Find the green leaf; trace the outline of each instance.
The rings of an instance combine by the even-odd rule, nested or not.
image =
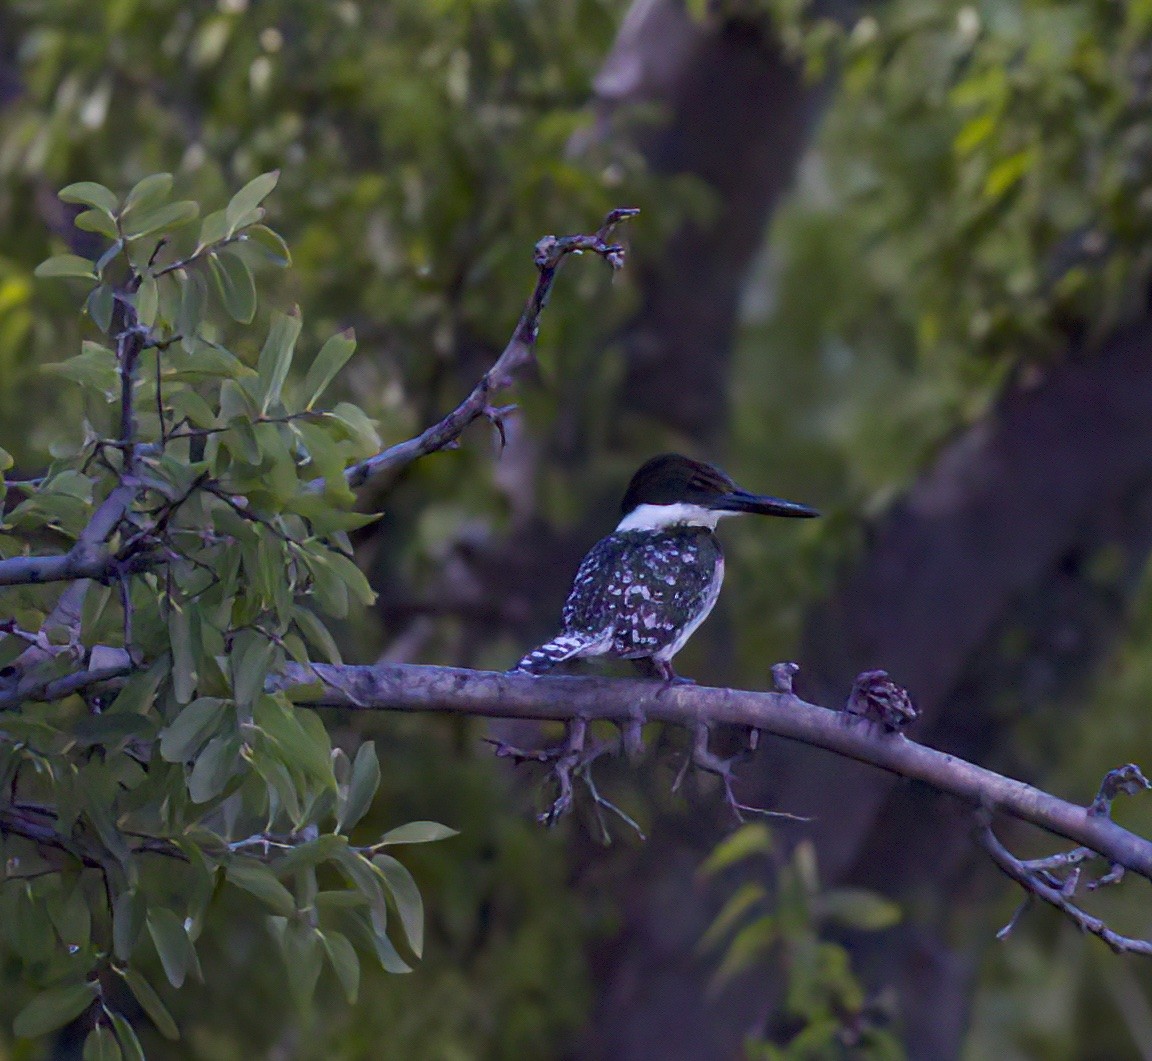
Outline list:
[[[132,675],[107,710],[113,712],[146,713],[153,705],[157,689],[170,672],[172,662],[166,653],[157,659],[145,672]]]
[[[241,323],[250,323],[255,315],[256,303],[256,294],[253,276],[247,264],[234,256],[214,252],[208,258],[209,272],[217,293],[225,309],[232,318]]]
[[[218,242],[227,236],[227,219],[225,210],[220,210],[207,215],[202,222],[198,243],[201,248],[205,247]]]
[[[269,695],[262,695],[254,701],[254,721],[273,745],[285,765],[306,775],[329,789],[335,789],[329,745],[322,727],[319,733],[313,733],[304,727],[307,721],[316,717],[314,712],[306,713]]]
[[[239,756],[241,742],[236,735],[224,735],[212,738],[197,758],[188,780],[188,793],[194,803],[206,803],[222,793],[232,776]]]
[[[183,338],[182,342],[184,350],[190,350],[193,343],[193,338],[198,332],[203,321],[207,289],[205,281],[200,272],[190,272],[180,277],[181,291],[180,308],[176,324],[177,329]]]
[[[879,931],[893,926],[902,920],[902,907],[875,893],[861,889],[844,888],[825,892],[814,901],[814,911],[816,915],[845,926],[864,931]]]
[[[371,860],[383,874],[394,901],[409,945],[416,956],[420,957],[422,953],[424,933],[424,916],[422,899],[414,878],[404,865],[390,855],[378,854]]]
[[[766,914],[751,922],[739,931],[731,944],[715,974],[716,982],[723,983],[758,961],[775,942],[779,935],[776,919],[771,914]]]
[[[279,401],[283,385],[291,365],[295,344],[300,333],[302,323],[298,307],[288,314],[274,313],[268,335],[260,354],[257,366],[261,399],[260,412],[265,415],[271,405]]]
[[[119,234],[114,220],[101,210],[92,209],[81,212],[74,220],[75,226],[81,230],[98,233],[112,240],[118,240]]]
[[[60,941],[72,952],[80,951],[88,946],[91,929],[91,913],[83,888],[79,885],[68,887],[65,879],[62,889],[47,896],[47,909]]]
[[[65,202],[85,205],[97,208],[110,216],[114,216],[119,208],[119,203],[117,198],[111,190],[101,184],[88,181],[82,181],[67,185],[58,192],[58,197]]]
[[[93,759],[82,768],[79,780],[80,802],[86,816],[96,830],[104,846],[126,867],[131,861],[131,854],[117,820],[119,787],[111,767]]]
[[[292,619],[310,645],[321,652],[326,660],[335,665],[340,665],[342,661],[337,644],[325,625],[313,612],[302,606],[296,605],[292,611]]]
[[[985,180],[983,192],[985,197],[992,199],[998,199],[1020,182],[1033,167],[1036,160],[1035,149],[1030,148],[1015,153],[999,161],[989,172]]]
[[[350,831],[360,820],[370,807],[378,787],[381,774],[374,741],[365,741],[361,745],[356,754],[347,788],[342,798],[336,826],[338,831]]]
[[[354,330],[350,328],[329,338],[324,344],[311,365],[302,385],[305,410],[311,410],[319,397],[347,362],[355,350],[356,342]]]
[[[371,943],[382,968],[387,972],[394,974],[404,974],[412,971],[411,966],[401,958],[395,947],[384,931],[380,929],[372,934]]]
[[[115,400],[120,394],[120,380],[116,356],[113,351],[97,343],[86,340],[82,342],[82,352],[62,362],[45,364],[43,370],[66,378],[98,392],[108,401]]]
[[[86,303],[87,312],[100,331],[107,333],[110,328],[114,304],[114,293],[112,287],[106,284],[100,284],[89,293]]]
[[[336,551],[329,551],[327,558],[328,562],[345,584],[347,588],[359,601],[363,606],[368,607],[375,603],[376,593],[372,589],[365,575],[351,559]]]
[[[156,279],[151,276],[146,276],[142,281],[135,297],[135,301],[137,316],[141,325],[151,327],[155,321],[158,305],[158,287]]]
[[[150,983],[139,973],[131,968],[123,969],[114,965],[114,969],[125,981],[137,1001],[164,1037],[174,1042],[180,1038],[179,1030],[173,1018]]]
[[[133,212],[129,221],[126,215],[122,222],[125,238],[129,240],[142,238],[161,230],[171,230],[195,220],[199,214],[199,207],[196,202],[189,200],[183,200],[149,209],[143,209]]]
[[[291,256],[288,246],[280,235],[265,225],[252,225],[247,231],[248,241],[250,245],[258,246],[264,251],[265,257],[278,266],[285,267],[291,264]]]
[[[122,1054],[116,1037],[111,1028],[103,1025],[97,1025],[89,1033],[85,1040],[82,1056],[83,1061],[122,1061]]]
[[[347,402],[339,402],[326,416],[340,426],[347,438],[354,442],[359,453],[366,455],[378,452],[381,448],[381,440],[372,422],[364,411],[357,406]]]
[[[306,1007],[312,1000],[323,961],[323,955],[316,930],[299,922],[289,922],[284,928],[281,938],[292,996],[298,1008]]]
[[[121,1014],[105,1010],[111,1022],[125,1061],[146,1061],[143,1049],[133,1027]]]
[[[171,173],[163,172],[145,177],[132,188],[125,200],[124,212],[128,213],[131,209],[150,207],[167,196],[172,189],[174,181]]]
[[[129,960],[144,930],[147,912],[147,904],[142,894],[133,888],[120,893],[113,905],[113,941],[114,953],[118,959],[125,962]]]
[[[700,867],[699,874],[706,876],[713,875],[730,866],[754,855],[771,853],[773,846],[773,840],[769,829],[762,823],[757,822],[744,825],[722,841]]]
[[[382,836],[377,846],[385,846],[403,844],[434,842],[458,835],[458,831],[432,821],[414,821],[391,830]]]
[[[238,226],[238,222],[260,205],[276,186],[280,173],[278,169],[256,177],[250,181],[233,196],[226,209],[227,234],[231,235]]]
[[[178,703],[183,704],[189,703],[195,693],[198,677],[196,669],[196,658],[199,646],[193,642],[191,618],[188,608],[174,601],[168,617],[168,628],[173,664],[172,673],[173,691]]]
[[[267,866],[250,859],[237,859],[226,864],[226,876],[229,882],[246,891],[271,908],[275,913],[287,917],[293,916],[296,912],[296,904],[292,895]]]
[[[757,903],[768,898],[767,891],[760,883],[746,880],[726,902],[700,940],[700,948],[706,950],[715,947],[731,928]]]
[[[199,965],[194,948],[181,921],[174,912],[164,907],[152,907],[148,912],[146,920],[148,929],[164,969],[167,978],[172,986],[178,988],[182,986],[189,972],[199,978]]]
[[[63,277],[82,278],[92,280],[97,279],[93,262],[85,258],[72,254],[62,254],[47,259],[39,264],[34,271],[34,275],[40,278]]]
[[[168,762],[181,763],[193,760],[211,737],[215,735],[225,715],[227,700],[213,697],[202,697],[188,704],[170,725],[161,732],[160,741],[161,756]]]
[[[25,1038],[37,1037],[62,1026],[82,1014],[99,994],[99,984],[95,981],[87,981],[83,983],[48,989],[35,996],[16,1016],[13,1023],[13,1030],[17,1036]]]
[[[230,666],[234,697],[238,706],[248,709],[262,692],[275,651],[275,646],[261,635],[251,630],[240,631],[233,640],[230,658]]]
[[[330,962],[340,982],[349,1005],[354,1005],[357,999],[360,976],[360,964],[355,949],[347,938],[339,932],[326,931],[320,937]]]

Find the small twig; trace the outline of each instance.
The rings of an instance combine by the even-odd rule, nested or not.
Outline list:
[[[733,786],[735,778],[733,768],[752,754],[758,741],[758,730],[750,727],[747,744],[738,753],[726,759],[721,758],[709,749],[709,727],[705,724],[697,724],[693,729],[692,747],[673,786],[673,792],[678,790],[690,766],[715,775],[721,779],[725,794],[725,801],[738,823],[744,823],[744,813],[804,822],[812,819],[786,812],[774,811],[740,803],[735,796]]]
[[[1152,956],[1152,941],[1122,936],[1111,929],[1100,919],[1090,915],[1072,902],[1062,886],[1054,886],[1037,873],[1029,870],[1027,866],[1008,851],[994,835],[986,813],[983,813],[974,836],[978,845],[985,850],[1000,869],[1023,888],[1028,895],[1038,898],[1059,910],[1084,932],[1098,936],[1116,953],[1133,953]],[[1004,938],[1016,924],[1024,908],[1020,908],[1007,927],[998,932],[998,938]]]
[[[774,687],[777,692],[789,694],[794,694],[794,678],[800,669],[797,663],[789,661],[774,664],[771,669]]]
[[[155,270],[151,275],[156,279],[179,270],[186,270],[191,266],[205,257],[208,253],[213,253],[234,242],[246,241],[248,237],[246,233],[240,232],[205,245],[201,245],[185,258]]]
[[[535,287],[509,342],[497,360],[464,400],[444,418],[415,437],[393,446],[346,469],[345,478],[350,487],[357,488],[383,472],[396,472],[422,457],[454,445],[465,428],[478,418],[494,412],[490,396],[510,386],[517,372],[533,361],[540,316],[548,301],[558,268],[567,255],[588,251],[599,255],[615,270],[623,266],[624,247],[608,241],[615,226],[639,213],[637,209],[621,208],[611,212],[595,234],[543,238],[536,246],[534,260],[539,273]],[[309,488],[318,491],[325,489],[323,477],[310,481]],[[497,429],[503,434],[502,426],[497,422]]]
[[[1098,792],[1088,810],[1090,814],[1097,816],[1110,817],[1112,803],[1118,794],[1135,795],[1144,790],[1152,789],[1152,785],[1135,764],[1128,764],[1106,773]]]
[[[1028,911],[1034,903],[1034,897],[1030,892],[1020,904],[1008,922],[1001,929],[996,932],[996,936],[997,940],[1002,941],[1008,938],[1008,937],[1018,924],[1024,913]]]
[[[603,842],[608,846],[611,842],[611,837],[602,813],[601,808],[608,810],[616,815],[630,827],[634,830],[642,841],[647,839],[646,835],[633,818],[616,805],[601,795],[594,781],[591,768],[593,762],[589,760],[580,767],[579,774],[593,800],[593,805],[601,831]]]

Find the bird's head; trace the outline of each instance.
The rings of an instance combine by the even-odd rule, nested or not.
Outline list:
[[[801,518],[816,517],[819,513],[808,506],[770,496],[754,494],[738,487],[730,477],[714,466],[677,454],[665,454],[650,459],[633,475],[622,501],[622,519],[616,530],[658,529],[678,525],[714,527],[722,516],[746,513]]]

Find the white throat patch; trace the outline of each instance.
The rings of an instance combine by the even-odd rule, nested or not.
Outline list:
[[[699,526],[714,530],[720,518],[739,514],[734,512],[724,512],[712,510],[695,504],[680,502],[666,505],[648,504],[641,504],[625,516],[616,527],[617,532],[641,530],[661,530],[675,526]]]

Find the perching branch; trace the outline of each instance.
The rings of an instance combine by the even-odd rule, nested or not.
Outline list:
[[[392,665],[371,667],[289,664],[283,673],[269,678],[269,689],[289,691],[293,699],[308,706],[407,712],[437,712],[493,718],[588,724],[601,721],[631,728],[639,719],[684,727],[692,734],[695,765],[710,770],[718,764],[700,757],[699,734],[721,724],[802,742],[927,784],[986,813],[1003,813],[1075,842],[1112,866],[1109,877],[1117,877],[1121,868],[1152,880],[1152,842],[1117,825],[1101,807],[1123,788],[1111,788],[1088,807],[1067,802],[1032,786],[914,742],[884,722],[808,703],[789,691],[793,669],[776,668],[776,692],[761,692],[588,676],[534,676],[415,665]],[[524,760],[553,761],[577,753],[566,744],[554,755],[509,749],[503,753]],[[984,847],[1014,880],[1020,877],[983,837]],[[567,804],[561,775],[559,801]],[[1130,778],[1127,768],[1109,777]],[[1042,888],[1034,893],[1051,902]]]
[[[383,472],[395,472],[422,457],[450,446],[472,422],[482,417],[490,418],[502,432],[501,419],[509,410],[494,408],[491,403],[492,396],[512,384],[516,372],[532,362],[541,313],[546,305],[559,267],[567,255],[589,252],[599,255],[615,270],[623,266],[624,250],[620,244],[608,242],[618,224],[636,215],[639,210],[620,207],[609,214],[597,232],[591,235],[547,236],[537,242],[534,261],[539,273],[535,288],[504,351],[461,404],[440,421],[413,438],[393,446],[346,469],[344,478],[353,489],[363,486],[369,479]],[[309,484],[316,490],[323,490],[324,480],[320,477]]]

